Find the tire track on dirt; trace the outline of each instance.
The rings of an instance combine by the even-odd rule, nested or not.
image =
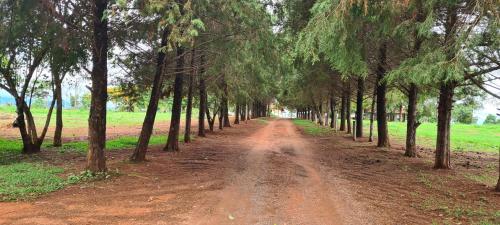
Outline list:
[[[197,221],[186,221],[186,224],[317,224],[344,224],[345,218],[349,218],[349,223],[356,222],[351,219],[357,217],[349,215],[360,210],[346,209],[340,197],[335,195],[328,183],[323,179],[313,159],[314,147],[303,138],[289,120],[273,120],[248,138],[239,142],[242,149],[247,149],[245,159],[245,169],[238,173],[234,173],[226,178],[226,187],[217,193],[220,201],[210,210],[203,210],[213,212],[205,215],[194,216]]]

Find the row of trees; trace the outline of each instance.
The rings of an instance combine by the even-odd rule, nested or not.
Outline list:
[[[336,118],[340,117],[340,129],[351,133],[351,100],[355,106],[356,135],[363,138],[363,115],[367,109],[371,112],[370,141],[372,137],[373,120],[377,120],[377,147],[390,147],[390,143],[387,125],[387,94],[398,91],[405,96],[407,132],[405,156],[417,157],[416,138],[417,129],[421,123],[418,116],[425,110],[422,106],[430,99],[437,99],[437,134],[434,169],[450,169],[450,125],[452,118],[452,110],[457,101],[461,103],[474,102],[475,98],[486,93],[498,98],[493,81],[500,78],[492,73],[500,69],[499,9],[498,4],[492,1],[444,0],[431,1],[419,0],[400,1],[386,0],[344,0],[320,0],[314,1],[288,0],[283,2],[284,14],[283,36],[288,40],[286,61],[291,65],[289,76],[284,81],[280,101],[298,110],[299,116],[306,118],[314,118],[320,123],[328,122],[325,112],[330,112],[330,126],[336,127]],[[373,99],[367,108],[366,99]]]
[[[39,152],[46,135],[54,107],[56,110],[56,129],[54,145],[60,147],[62,132],[62,83],[68,73],[81,81],[89,82],[90,98],[88,132],[89,148],[87,158],[87,169],[94,173],[106,171],[105,149],[106,145],[106,117],[108,96],[125,97],[132,102],[149,91],[147,110],[137,145],[131,157],[132,161],[140,162],[145,160],[149,141],[152,133],[159,102],[172,97],[172,117],[165,151],[178,151],[181,120],[182,101],[186,102],[186,120],[184,140],[190,142],[192,109],[198,105],[198,136],[204,137],[206,120],[210,131],[214,130],[215,119],[218,115],[220,129],[230,126],[229,109],[234,106],[236,114],[234,123],[268,114],[268,106],[278,87],[272,82],[280,67],[280,58],[276,49],[280,42],[273,34],[271,16],[266,9],[266,5],[257,0],[240,1],[234,0],[203,1],[183,0],[166,0],[152,1],[144,0],[124,1],[96,0],[88,1],[66,0],[8,0],[0,2],[0,86],[16,99],[17,123],[23,142],[23,153],[30,154]],[[30,94],[41,88],[40,83],[48,84],[52,98],[43,132],[39,135],[29,105]],[[112,77],[116,82],[112,89],[109,83]],[[108,70],[112,70],[115,76],[109,77]]]

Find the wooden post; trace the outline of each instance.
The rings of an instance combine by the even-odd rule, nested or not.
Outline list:
[[[353,141],[356,141],[356,135],[357,131],[356,126],[356,121],[351,122],[353,123],[352,129]]]

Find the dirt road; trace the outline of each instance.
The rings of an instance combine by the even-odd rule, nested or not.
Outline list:
[[[335,187],[328,183],[320,174],[316,163],[312,158],[311,144],[303,138],[289,120],[277,120],[271,122],[266,126],[253,134],[248,138],[239,141],[239,146],[249,149],[245,157],[243,171],[226,177],[227,186],[217,193],[220,200],[215,207],[207,207],[214,212],[200,215],[195,214],[187,224],[298,224],[360,224],[360,218],[354,216],[354,209],[346,207],[341,199],[331,192]]]

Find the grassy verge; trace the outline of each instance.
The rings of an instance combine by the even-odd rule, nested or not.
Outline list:
[[[463,151],[486,152],[498,153],[500,148],[500,142],[498,142],[500,135],[500,124],[491,125],[462,124],[456,123],[451,125],[451,148],[455,151]],[[423,123],[417,130],[417,144],[429,148],[434,148],[437,135],[437,123]],[[402,122],[391,122],[388,124],[389,128],[389,133],[394,140],[400,142],[404,142],[406,137],[406,123]],[[369,125],[369,121],[364,121],[364,129],[367,135],[368,133]],[[374,128],[375,135],[377,134],[376,123],[375,121]]]
[[[37,163],[17,163],[6,165],[0,165],[0,200],[5,201],[21,199],[27,199],[35,197],[45,193],[51,192],[63,188],[66,184],[65,180],[59,176],[59,175],[65,171],[61,168],[49,166]]]
[[[125,136],[114,139],[106,141],[106,150],[112,150],[110,151],[125,149],[129,149],[135,147],[138,141],[138,137],[132,136]],[[20,154],[22,147],[22,142],[19,140],[4,139],[0,139],[0,158],[8,157],[8,156],[12,155],[16,155]],[[88,141],[76,141],[72,142],[64,143],[62,147],[58,148],[54,148],[51,144],[48,143],[44,144],[42,148],[47,149],[57,149],[60,153],[69,152],[86,152],[88,148]],[[165,144],[167,140],[167,135],[153,135],[150,140],[149,145],[158,145]],[[184,136],[179,134],[179,140],[180,142],[184,141]],[[2,160],[0,159],[0,163],[1,165]],[[194,137],[191,138],[194,139]]]
[[[84,172],[79,175],[69,175],[67,179],[61,176],[65,169],[52,166],[37,162],[36,158],[30,157],[31,160],[24,160],[20,155],[22,144],[20,140],[6,140],[0,139],[0,201],[7,201],[29,199],[60,189],[68,185],[92,180],[96,178]],[[135,147],[137,142],[137,137],[121,137],[119,138],[107,141],[107,150],[111,151],[125,149],[129,149]],[[77,142],[64,143],[63,147],[57,149],[60,153],[69,152],[86,153],[88,146],[88,141],[79,141]],[[158,145],[165,144],[167,139],[166,135],[151,136],[150,145]],[[184,136],[180,135],[180,141],[183,141]],[[43,148],[51,148],[48,144]]]
[[[451,147],[453,151],[466,151],[485,152],[498,153],[500,148],[500,142],[498,142],[500,135],[500,125],[480,125],[458,124],[459,123],[451,125]],[[437,134],[437,123],[424,123],[417,129],[417,144],[429,148],[434,148]],[[303,128],[307,134],[319,136],[328,134],[333,131],[329,128],[319,126],[308,120],[302,120],[296,119],[292,121],[298,126]],[[388,124],[389,128],[389,134],[394,141],[404,143],[406,136],[406,123],[400,122],[391,122]],[[368,136],[369,128],[369,121],[363,121],[365,136]],[[374,127],[374,135],[377,136],[376,121]]]
[[[145,112],[129,112],[107,111],[107,126],[127,126],[142,125],[145,116]],[[80,128],[89,126],[87,119],[89,116],[89,111],[81,109],[63,109],[63,122],[65,128]],[[0,119],[0,124],[8,124],[12,123],[16,111],[14,106],[0,106],[0,115],[10,116],[6,119]],[[47,115],[48,109],[44,108],[33,108],[31,111],[35,119],[37,127],[43,126]],[[171,116],[171,112],[157,112],[156,123],[166,122],[170,120]],[[50,126],[55,126],[55,113],[53,113]],[[194,108],[193,111],[193,115],[197,115],[199,110]],[[186,114],[182,113],[182,118],[184,118]]]
[[[320,126],[308,120],[306,120],[294,119],[293,122],[295,125],[300,127],[303,128],[305,133],[310,135],[317,136],[324,136],[332,133],[333,131],[332,129],[328,127]]]

